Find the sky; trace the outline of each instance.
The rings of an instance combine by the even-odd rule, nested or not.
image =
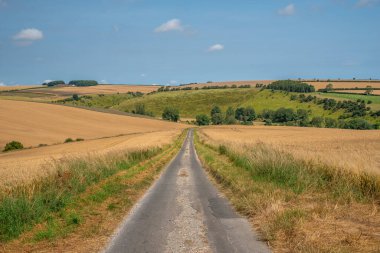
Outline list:
[[[46,80],[57,80],[92,79],[102,83],[125,84],[175,84],[212,81],[280,79],[295,78],[380,78],[380,0],[322,0],[318,1],[304,0],[175,0],[95,0],[89,1],[67,0],[0,0],[0,85],[39,84]]]

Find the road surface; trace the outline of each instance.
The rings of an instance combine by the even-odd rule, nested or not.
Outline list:
[[[252,231],[249,222],[240,216],[233,210],[228,202],[209,181],[198,159],[193,142],[193,134],[190,130],[178,155],[171,161],[161,176],[140,201],[135,206],[105,250],[106,253],[137,252],[159,253],[164,252],[172,253],[209,252],[227,253],[238,252],[245,253],[270,252],[266,244],[258,239],[257,235]]]

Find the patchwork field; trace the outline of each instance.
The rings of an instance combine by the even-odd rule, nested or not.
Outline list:
[[[290,153],[297,158],[314,162],[326,164],[333,167],[348,168],[357,171],[368,171],[375,172],[380,174],[380,131],[376,130],[372,131],[363,131],[336,129],[306,128],[294,127],[274,127],[256,126],[252,127],[246,126],[223,126],[219,127],[212,127],[202,128],[200,132],[208,138],[214,143],[227,145],[239,149],[242,153],[244,149],[248,149],[258,144],[262,144],[267,145],[271,148]]]
[[[159,87],[160,86],[146,85],[96,85],[98,86],[78,87],[60,87],[54,88],[51,92],[60,94],[64,93],[85,95],[98,94],[111,94],[118,93],[137,92],[148,93],[154,91],[156,91]]]

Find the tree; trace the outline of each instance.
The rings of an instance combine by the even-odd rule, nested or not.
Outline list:
[[[214,106],[211,110],[210,114],[211,116],[211,122],[215,125],[219,125],[223,123],[223,117],[221,109],[217,106]]]
[[[338,125],[338,121],[336,119],[330,118],[325,118],[325,127],[328,128],[336,128]]]
[[[210,118],[205,114],[199,114],[201,115],[196,115],[196,124],[200,126],[205,125],[209,125],[210,123]]]
[[[332,91],[333,89],[333,84],[330,83],[326,85],[326,91]]]
[[[368,95],[372,94],[374,89],[373,88],[373,87],[369,85],[367,86],[366,87],[365,94]]]
[[[223,124],[223,117],[222,113],[214,113],[211,118],[212,123],[215,125],[219,125]]]
[[[294,109],[288,108],[279,108],[279,109],[275,111],[272,117],[273,122],[283,123],[296,120],[297,119],[297,115],[296,114],[293,110]]]
[[[311,125],[315,127],[319,127],[319,128],[323,126],[324,120],[322,117],[313,117],[311,121],[310,122]]]
[[[226,113],[225,120],[225,124],[229,124],[229,125],[237,123],[236,122],[235,117],[235,113],[232,107],[228,107]]]
[[[4,146],[3,152],[11,151],[12,150],[23,149],[24,147],[22,143],[17,141],[12,141],[8,143]]]
[[[300,126],[304,126],[304,127],[308,125],[308,111],[304,109],[298,109],[296,115],[297,113],[297,119],[298,123]]]
[[[80,95],[74,94],[72,97],[72,98],[74,101],[78,101],[80,99],[79,96]]]
[[[176,122],[180,119],[179,112],[176,108],[172,108],[168,107],[166,109],[165,107],[163,114],[162,113],[162,117],[164,120],[168,120],[171,121]]]

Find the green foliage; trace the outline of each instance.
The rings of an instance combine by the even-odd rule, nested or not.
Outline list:
[[[62,80],[55,80],[57,81],[52,81],[45,83],[41,84],[44,85],[46,85],[50,87],[58,85],[63,85],[66,83]]]
[[[211,124],[210,123],[210,118],[205,114],[199,114],[201,115],[197,115],[196,118],[196,124],[200,126],[207,125]]]
[[[280,108],[274,112],[272,117],[272,121],[278,123],[282,123],[296,120],[297,119],[297,115],[292,108]]]
[[[75,141],[71,138],[68,138],[63,142],[66,143],[74,142]]]
[[[4,146],[3,152],[11,151],[12,150],[16,150],[23,149],[24,147],[22,143],[18,141],[12,141],[8,143]]]
[[[236,119],[244,123],[251,122],[257,117],[256,113],[253,107],[249,106],[245,108],[244,107],[240,107],[235,110],[235,119]]]
[[[81,86],[93,86],[98,85],[98,82],[94,80],[73,80],[69,82],[70,85]]]
[[[315,127],[319,127],[319,128],[323,127],[324,121],[325,120],[321,117],[313,117],[311,121],[310,122],[311,126]]]
[[[227,108],[225,117],[224,124],[231,125],[236,123],[235,116],[235,112],[234,110],[231,106]]]
[[[72,98],[74,101],[79,101],[80,99],[79,95],[78,94],[74,94],[73,93]]]
[[[162,117],[164,120],[168,120],[170,121],[177,122],[180,118],[179,112],[178,109],[170,107],[166,107],[163,112]]]
[[[299,92],[304,93],[311,92],[315,92],[315,90],[314,86],[302,82],[290,80],[280,80],[272,83],[267,86],[267,89],[277,90],[281,90],[291,92]]]
[[[365,130],[373,129],[373,125],[370,124],[370,123],[363,119],[359,118],[355,118],[355,119],[350,120],[345,124],[344,128],[350,129]]]
[[[211,116],[211,120],[212,124],[217,125],[221,125],[223,122],[223,117],[222,112],[219,106],[215,106],[211,109],[210,116]]]

